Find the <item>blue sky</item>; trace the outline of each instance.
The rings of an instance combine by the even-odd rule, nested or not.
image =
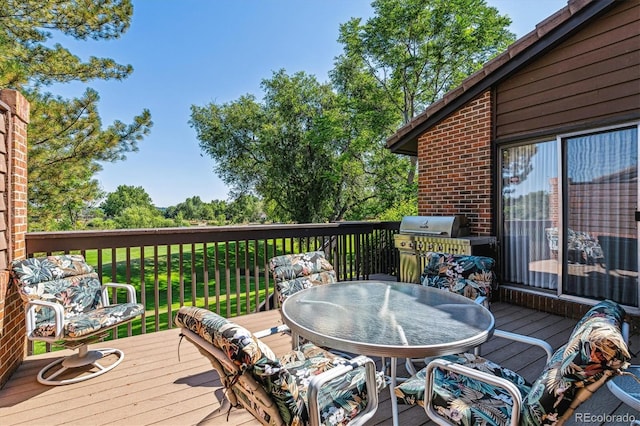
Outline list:
[[[97,175],[103,190],[112,192],[120,185],[142,186],[158,207],[175,205],[196,194],[205,202],[228,199],[228,189],[215,174],[213,160],[201,154],[194,130],[189,126],[190,106],[230,102],[249,92],[261,100],[260,82],[282,68],[290,74],[300,71],[315,75],[319,81],[327,81],[335,57],[341,53],[342,46],[336,42],[339,25],[354,17],[368,18],[372,13],[369,0],[134,0],[134,13],[130,29],[119,39],[106,42],[58,40],[82,59],[90,56],[109,57],[120,63],[133,65],[134,73],[124,81],[94,81],[87,84],[100,93],[99,110],[105,127],[116,119],[128,123],[146,107],[150,110],[154,124],[149,135],[139,145],[139,151],[128,155],[124,162],[103,164],[104,170]],[[520,37],[534,29],[535,25],[566,5],[567,0],[486,0],[513,20],[510,30]],[[52,86],[49,91],[64,96],[79,96],[87,85],[73,83]]]

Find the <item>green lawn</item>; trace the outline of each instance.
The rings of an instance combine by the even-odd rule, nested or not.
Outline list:
[[[84,255],[88,263],[100,270],[98,264],[102,264],[102,282],[130,283],[137,289],[138,303],[145,304],[145,333],[168,329],[168,325],[181,305],[193,305],[208,308],[226,318],[253,312],[257,309],[256,294],[256,283],[258,287],[259,304],[265,299],[265,265],[264,242],[259,241],[257,246],[252,242],[241,242],[218,243],[216,253],[216,244],[206,244],[206,257],[208,277],[205,283],[205,244],[184,244],[180,254],[180,245],[145,247],[142,263],[139,247],[129,249],[123,248],[103,250],[99,260],[99,250],[87,250]],[[142,321],[135,320],[130,324],[118,327],[118,337],[129,336],[129,326],[133,335],[142,334]],[[285,252],[280,241],[274,241],[269,246],[268,257]],[[44,343],[36,342],[35,353],[45,352]],[[288,247],[290,252],[306,251],[306,247]],[[118,294],[118,302],[125,302],[125,293],[121,290]],[[258,278],[256,282],[254,265],[258,265]],[[270,294],[273,290],[273,281],[269,278]],[[244,275],[245,255],[248,275]],[[216,284],[219,289],[219,299],[216,300]],[[127,259],[129,259],[129,272],[127,275]]]

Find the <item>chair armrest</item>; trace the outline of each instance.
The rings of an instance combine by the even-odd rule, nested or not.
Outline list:
[[[286,325],[278,325],[280,326],[273,327],[266,329],[253,333],[255,337],[260,339],[271,335],[283,332],[287,332],[290,331],[289,327]]]
[[[310,424],[321,424],[320,419],[319,392],[321,388],[330,381],[354,369],[365,366],[365,381],[367,393],[367,404],[365,408],[349,425],[362,425],[375,414],[378,406],[378,390],[376,380],[376,369],[375,364],[372,359],[361,355],[322,373],[312,378],[308,386],[308,392],[309,416]]]
[[[30,338],[31,334],[35,328],[35,307],[40,306],[49,309],[53,309],[54,313],[55,331],[54,339],[38,338],[38,340],[60,340],[64,335],[64,311],[63,306],[57,303],[41,300],[30,300],[25,307],[25,320],[27,337]]]
[[[624,321],[623,322],[621,326],[621,332],[624,340],[628,345],[629,341],[630,329],[630,325],[628,322]]]
[[[137,303],[137,299],[135,287],[129,284],[117,283],[106,283],[102,285],[102,300],[104,305],[111,305],[109,298],[108,291],[109,288],[124,289],[127,291],[127,301],[130,303]]]
[[[442,419],[432,406],[433,385],[434,369],[446,370],[498,387],[505,389],[510,395],[513,401],[512,412],[510,423],[511,426],[518,426],[519,423],[520,411],[523,402],[522,397],[517,387],[511,382],[507,380],[466,366],[442,359],[436,358],[427,365],[426,372],[424,409],[429,418],[442,425],[450,424]]]
[[[544,350],[547,356],[547,363],[553,355],[553,350],[549,343],[543,340],[523,335],[505,331],[503,330],[495,329],[493,335],[494,336],[532,345],[537,346]]]

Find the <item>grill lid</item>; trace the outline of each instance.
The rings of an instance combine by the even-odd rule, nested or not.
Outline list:
[[[455,215],[453,216],[404,216],[401,222],[399,232],[401,234],[438,236],[455,238],[469,235],[469,224],[467,218],[463,215]]]

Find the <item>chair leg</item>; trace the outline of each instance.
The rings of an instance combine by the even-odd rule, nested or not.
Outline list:
[[[41,384],[50,385],[63,385],[75,383],[93,378],[105,373],[111,370],[121,363],[124,358],[124,353],[118,349],[105,348],[88,351],[88,344],[83,344],[79,349],[78,353],[58,359],[47,365],[38,373],[37,379]],[[54,380],[59,376],[71,369],[87,367],[92,366],[91,370],[96,369],[98,370],[88,374],[84,374],[68,379]],[[99,361],[112,355],[118,357],[113,363],[105,367]]]

